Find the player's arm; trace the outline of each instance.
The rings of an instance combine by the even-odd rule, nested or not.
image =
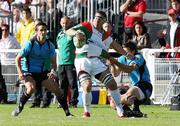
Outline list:
[[[137,17],[143,17],[143,14],[146,12],[141,11],[135,12],[129,11],[125,12],[130,16]]]
[[[124,50],[120,44],[118,44],[114,39],[110,46],[110,48],[114,49],[114,50],[120,54],[121,54],[125,56],[129,59],[130,59],[134,57],[128,53]]]
[[[115,64],[118,68],[119,70],[124,72],[129,73],[133,71],[134,70],[138,69],[138,67],[135,63],[129,64],[131,65],[126,65],[118,62],[117,60],[112,57],[109,58],[109,59],[111,63]]]
[[[79,42],[84,41],[85,41],[85,37],[83,33],[78,31],[79,30],[76,30],[72,28],[70,30],[69,28],[66,32],[66,34],[72,37],[76,36]]]
[[[24,78],[21,65],[21,58],[22,58],[19,53],[16,57],[15,62],[16,62],[16,66],[19,77],[20,80],[24,80]]]
[[[52,78],[57,77],[56,69],[57,69],[56,56],[54,56],[50,58],[51,65],[51,69],[50,73],[48,73],[49,78]]]
[[[67,30],[66,33],[68,35],[73,37],[74,36],[78,33],[75,29],[71,28]]]

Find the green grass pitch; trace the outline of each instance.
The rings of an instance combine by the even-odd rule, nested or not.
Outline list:
[[[89,118],[82,118],[82,114],[83,110],[82,105],[77,108],[70,108],[71,112],[75,115],[75,117],[69,118],[65,117],[63,110],[61,108],[57,108],[57,105],[51,105],[50,108],[29,108],[30,104],[27,104],[21,114],[17,117],[12,117],[11,114],[12,110],[18,105],[0,105],[0,126],[180,126],[180,111],[170,111],[168,107],[156,106],[150,105],[152,106],[142,106],[141,109],[143,112],[147,114],[147,118],[125,118],[121,119],[116,116],[116,112],[111,108],[107,105],[92,105],[91,110],[91,117]]]

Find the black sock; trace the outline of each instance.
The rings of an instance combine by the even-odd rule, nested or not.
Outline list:
[[[21,96],[19,106],[23,108],[25,103],[26,103],[31,96],[31,95],[26,94],[28,93],[23,93],[22,98]]]
[[[66,115],[66,116],[70,114],[69,109],[67,103],[67,99],[66,101],[65,97],[61,97],[57,98],[58,102],[62,105],[61,106],[63,109]]]
[[[134,99],[133,111],[140,111],[140,108],[139,107],[141,103],[140,101],[136,99],[135,101]]]

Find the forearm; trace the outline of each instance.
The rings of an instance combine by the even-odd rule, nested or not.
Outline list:
[[[120,54],[125,55],[127,55],[126,51],[123,49],[121,45],[114,41],[113,41],[111,45],[110,44],[110,48],[114,49],[114,50]]]
[[[78,32],[72,28],[70,30],[69,28],[66,32],[67,35],[71,36],[75,36]]]
[[[17,55],[16,60],[16,66],[18,74],[21,75],[22,74],[21,61],[21,57],[20,59],[19,55]]]
[[[126,2],[120,6],[120,12],[124,12],[122,13],[126,12],[131,1],[132,0],[126,0]]]
[[[110,62],[116,65],[120,71],[122,71],[128,73],[132,72],[134,69],[134,67],[130,66],[120,63],[115,59],[112,57],[108,60],[110,60]]]
[[[129,11],[126,13],[130,16],[137,17],[141,17],[142,19],[144,12],[135,12]]]

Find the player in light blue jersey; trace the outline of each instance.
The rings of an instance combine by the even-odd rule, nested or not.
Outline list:
[[[129,59],[123,55],[118,58],[118,61],[120,64],[116,71],[116,72],[120,72],[121,71],[129,73],[129,78],[131,82],[131,86],[130,87],[127,91],[126,93],[121,95],[121,100],[124,105],[133,105],[133,115],[131,116],[142,117],[143,115],[143,114],[140,110],[139,105],[140,105],[146,102],[150,97],[152,93],[152,85],[150,79],[150,75],[144,58],[137,50],[137,46],[132,42],[128,42],[124,44],[124,50],[128,53],[134,56],[133,58]],[[115,73],[116,75],[118,74],[116,73]]]

